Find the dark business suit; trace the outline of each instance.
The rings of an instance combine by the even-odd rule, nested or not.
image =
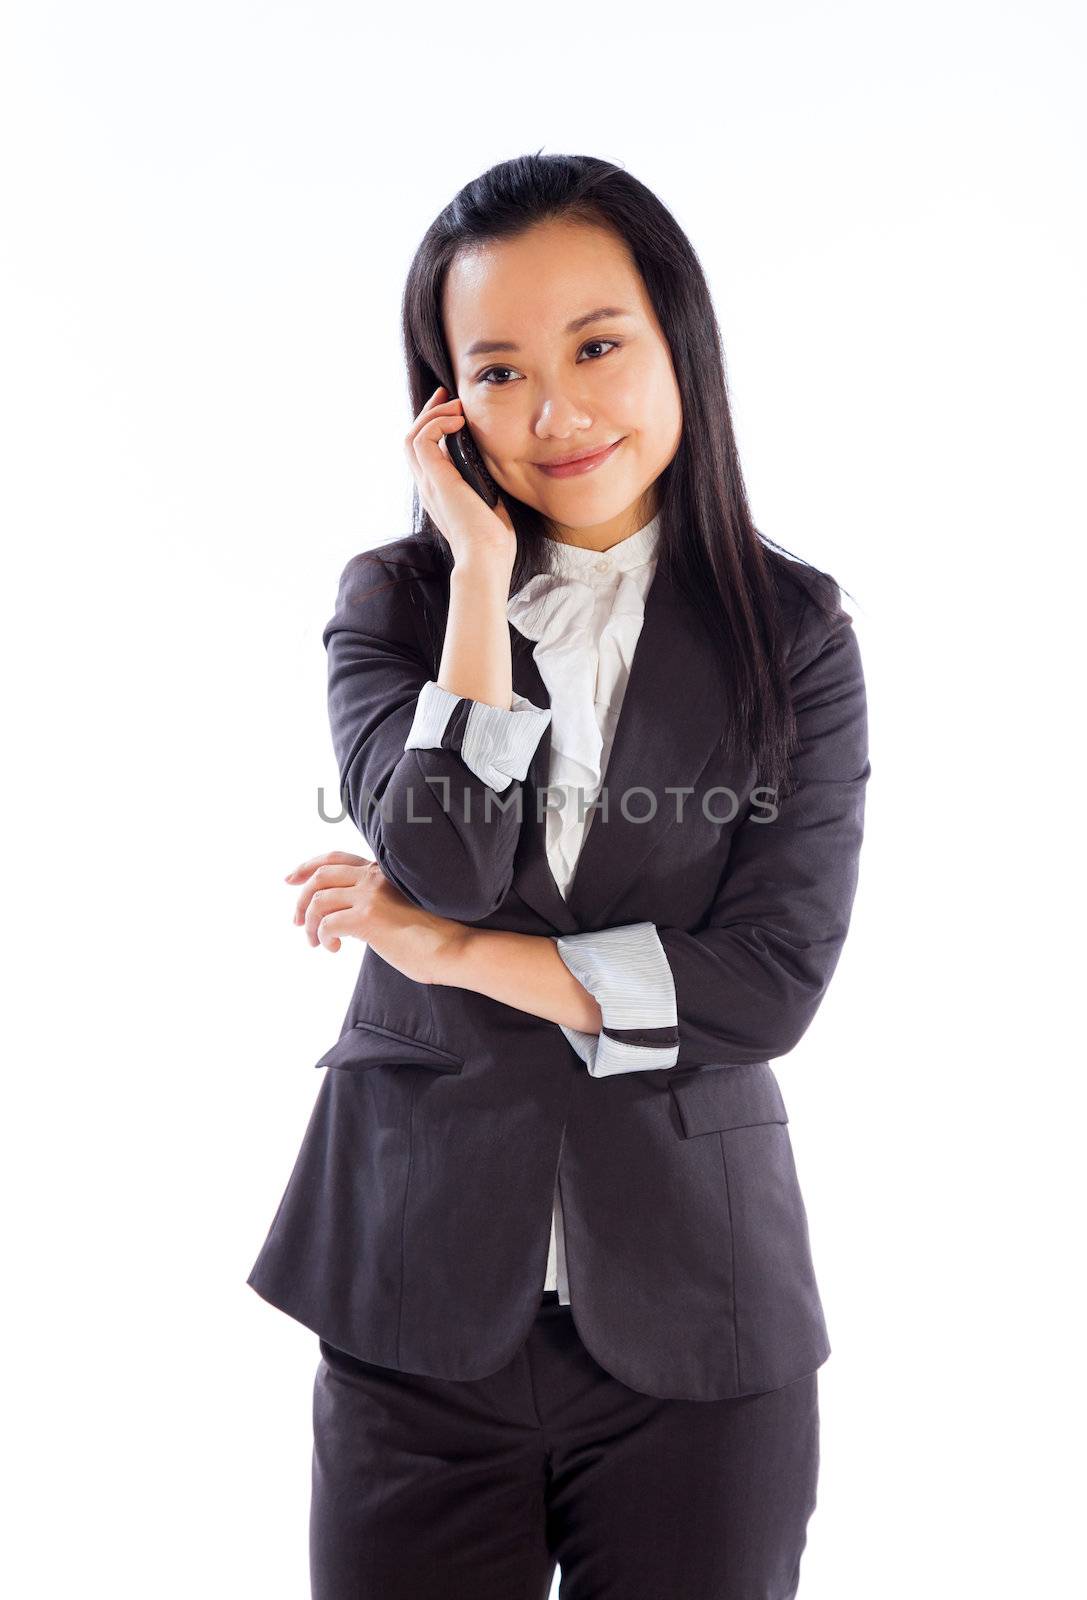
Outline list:
[[[605,779],[610,811],[593,816],[566,900],[551,875],[536,793],[546,786],[550,737],[546,731],[524,780],[497,797],[458,757],[469,701],[450,720],[443,749],[404,749],[419,693],[437,671],[421,614],[442,612],[441,583],[424,545],[404,538],[348,563],[327,629],[332,734],[348,808],[391,881],[420,906],[457,920],[544,937],[653,921],[677,989],[678,1051],[675,1067],[592,1077],[557,1025],[471,991],[414,983],[367,948],[340,1038],[316,1063],[327,1068],[293,1172],[248,1283],[267,1300],[318,1333],[337,1360],[447,1382],[499,1379],[538,1333],[556,1167],[561,1188],[572,1321],[581,1348],[608,1374],[639,1395],[691,1401],[733,1400],[795,1385],[810,1407],[815,1371],[830,1354],[783,1102],[770,1061],[792,1050],[813,1019],[843,949],[855,893],[869,768],[864,678],[849,615],[827,625],[796,573],[778,576],[800,736],[796,787],[770,822],[755,770],[718,749],[727,684],[699,620],[661,567],[654,576]],[[530,652],[514,650],[513,689],[542,708],[550,701]]]
[[[793,1049],[813,1018],[842,951],[856,888],[868,762],[864,681],[849,618],[829,630],[797,578],[781,580],[799,725],[798,790],[772,822],[742,822],[759,776],[716,751],[725,693],[711,645],[662,568],[654,577],[606,777],[611,815],[593,817],[566,901],[550,874],[533,792],[547,782],[548,733],[539,744],[518,808],[504,810],[451,749],[403,751],[419,687],[434,674],[419,621],[419,585],[436,585],[424,547],[402,538],[348,564],[327,630],[333,741],[349,807],[390,879],[418,904],[459,920],[541,936],[653,920],[670,959],[679,1003],[679,1054],[675,1068],[592,1079],[555,1024],[473,992],[412,982],[367,947],[340,1039],[316,1064],[327,1067],[292,1175],[248,1283],[270,1302],[355,1356],[420,1374],[469,1379],[495,1372],[524,1341],[540,1302],[557,1163],[563,1201],[573,1316],[587,1346],[608,1371],[646,1394],[705,1399],[768,1390],[815,1368],[830,1354],[780,1090],[769,1062]],[[550,702],[530,652],[515,652],[514,689],[543,707]],[[627,819],[616,801],[641,784],[660,796],[655,817],[639,822],[650,801],[631,793]],[[727,823],[727,795],[699,802],[717,784],[741,797],[740,816]],[[664,786],[694,787],[681,822]]]

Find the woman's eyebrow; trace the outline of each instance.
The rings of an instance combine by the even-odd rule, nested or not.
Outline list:
[[[601,307],[582,315],[567,323],[565,334],[573,334],[590,324],[609,319],[628,317],[632,315],[628,310],[615,307]],[[504,351],[513,352],[519,351],[520,347],[512,341],[492,340],[481,340],[473,343],[464,353],[464,359],[481,354]]]

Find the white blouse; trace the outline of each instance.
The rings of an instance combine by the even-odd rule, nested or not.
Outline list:
[[[471,770],[501,793],[514,778],[523,779],[547,724],[551,722],[550,803],[546,815],[546,846],[549,865],[560,891],[566,896],[602,786],[657,559],[660,515],[604,552],[557,543],[554,571],[533,577],[508,599],[507,614],[512,626],[534,642],[533,655],[551,700],[549,711],[515,694],[509,711],[475,702],[468,717],[461,756]],[[602,1034],[592,1035],[559,1026],[592,1075],[673,1066],[678,1056],[676,997],[670,967],[652,921],[555,938],[560,956],[602,1007]],[[460,697],[430,681],[423,688],[406,748],[437,748]],[[561,1304],[570,1303],[557,1175],[544,1289],[557,1289]],[[671,1041],[662,1045],[636,1045],[616,1036],[628,1029],[664,1029]]]
[[[508,600],[507,614],[517,631],[535,641],[533,657],[551,697],[551,755],[548,782],[554,793],[546,817],[548,859],[564,897],[572,880],[590,816],[586,815],[599,794],[637,641],[643,624],[645,599],[655,571],[659,516],[605,552],[557,543],[554,554],[559,571],[533,577]],[[576,800],[579,789],[585,793],[580,809]]]

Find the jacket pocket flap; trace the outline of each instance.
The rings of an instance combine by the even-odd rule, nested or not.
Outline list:
[[[707,1132],[776,1122],[787,1123],[788,1116],[777,1080],[768,1062],[703,1069],[690,1076],[670,1080],[669,1084],[687,1137]]]
[[[423,1066],[441,1072],[459,1073],[463,1066],[463,1058],[441,1047],[371,1022],[356,1022],[342,1034],[336,1044],[315,1063],[316,1067],[366,1068],[381,1064]]]

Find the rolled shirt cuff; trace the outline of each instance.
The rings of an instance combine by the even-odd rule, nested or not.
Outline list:
[[[560,956],[573,975],[597,1000],[603,1017],[600,1035],[589,1034],[560,1025],[566,1038],[594,1076],[671,1067],[678,1061],[679,1037],[675,987],[670,965],[654,924],[648,921],[590,932],[554,937]]]
[[[500,794],[515,780],[523,780],[553,712],[538,706],[514,692],[510,710],[456,695],[430,679],[421,689],[405,749],[448,749],[458,753],[467,767],[483,782]]]

